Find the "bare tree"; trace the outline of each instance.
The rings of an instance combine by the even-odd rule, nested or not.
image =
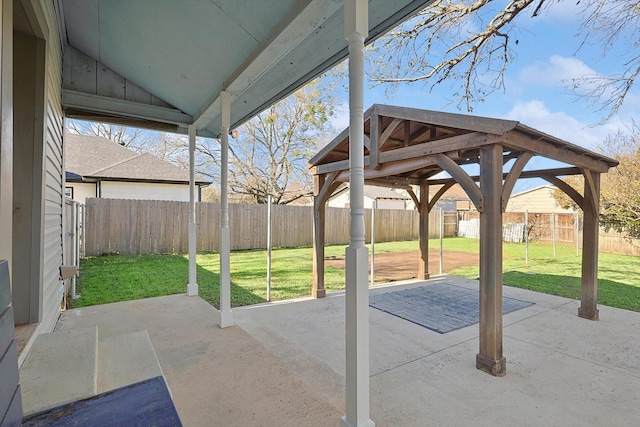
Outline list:
[[[516,20],[525,11],[530,11],[530,17],[539,16],[544,10],[559,2],[551,0],[508,0],[501,9],[492,0],[436,0],[414,18],[375,42],[370,50],[372,65],[369,69],[371,80],[380,83],[393,83],[425,81],[432,87],[446,80],[461,80],[463,91],[452,95],[471,112],[473,102],[482,100],[491,92],[504,88],[504,73],[508,65],[515,57],[513,46],[518,44]],[[582,24],[579,35],[582,41],[576,49],[580,49],[586,41],[599,42],[604,52],[621,39],[630,46],[627,57],[622,63],[625,68],[623,72],[611,76],[595,75],[585,76],[567,83],[579,96],[586,97],[609,117],[619,109],[640,72],[640,58],[637,48],[640,44],[640,9],[636,0],[581,0]]]
[[[232,195],[248,197],[256,203],[267,203],[268,196],[272,197],[273,204],[288,204],[312,194],[311,177],[305,165],[319,144],[331,129],[328,119],[334,114],[334,101],[330,98],[323,98],[321,92],[312,84],[267,109],[238,129],[236,139],[231,139],[229,157],[229,184]],[[216,179],[219,172],[219,141],[202,139],[197,144],[198,155],[196,160],[198,173]]]
[[[140,129],[107,123],[68,119],[66,123],[68,130],[74,133],[102,137],[124,146],[138,152],[143,151],[148,141],[147,135]]]
[[[632,237],[640,237],[640,128],[637,123],[633,123],[625,131],[621,131],[607,138],[601,148],[605,153],[618,160],[620,164],[606,174],[602,174],[601,179],[600,206],[600,222],[605,228],[627,233]],[[560,190],[556,190],[554,196],[561,206],[575,208],[577,207],[573,201]],[[584,186],[584,181],[581,175],[564,178],[566,182],[580,192]]]

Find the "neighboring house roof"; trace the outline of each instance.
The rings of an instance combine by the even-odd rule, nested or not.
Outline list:
[[[406,200],[410,200],[410,197],[396,192],[391,189],[383,187],[368,185],[364,185],[364,195],[371,199],[385,199]],[[337,191],[332,198],[349,190],[348,184],[345,184],[342,189]]]
[[[65,165],[67,179],[76,180],[96,179],[127,181],[189,183],[189,172],[171,163],[147,153],[137,153],[123,146],[101,137],[65,133]],[[196,176],[196,183],[202,185],[211,183]]]
[[[546,189],[554,191],[558,188],[557,187],[550,185],[544,185],[522,191],[511,195],[510,198],[519,197],[525,195],[529,193],[538,192],[539,190]]]

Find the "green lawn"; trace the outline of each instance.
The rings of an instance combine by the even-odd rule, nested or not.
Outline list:
[[[82,297],[71,302],[77,307],[172,294],[184,293],[188,279],[188,261],[185,255],[152,255],[130,256],[117,255],[89,258],[82,261],[78,289]],[[581,257],[576,256],[575,247],[557,246],[557,260],[553,259],[552,248],[548,244],[529,244],[529,267],[525,263],[524,244],[505,243],[504,248],[504,280],[507,285],[573,298],[580,298]],[[599,303],[640,312],[640,258],[618,255],[600,254],[599,271]],[[309,295],[311,286],[312,248],[288,248],[272,250],[272,279],[271,300],[280,300]],[[231,253],[232,307],[264,302],[266,298],[266,250],[253,251],[237,251]],[[200,296],[215,306],[219,307],[219,257],[217,253],[204,253],[197,256],[197,271]],[[444,240],[444,249],[449,251],[478,252],[478,240],[450,237]],[[344,270],[327,266],[325,270],[325,286],[328,292],[344,288]],[[413,251],[418,249],[418,241],[376,243],[376,253]],[[478,266],[458,269],[448,273],[470,278],[478,278]],[[344,257],[344,245],[326,247],[326,257]],[[431,240],[430,247],[439,247],[439,240]]]

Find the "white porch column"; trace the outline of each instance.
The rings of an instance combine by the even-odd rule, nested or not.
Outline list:
[[[220,256],[220,327],[225,328],[233,325],[233,320],[230,305],[230,237],[228,207],[228,142],[230,123],[230,93],[224,91],[220,93],[221,99],[221,201],[219,254]]]
[[[192,124],[188,126],[189,150],[189,213],[188,236],[189,280],[187,290],[187,296],[198,296],[198,289],[196,273],[196,220],[195,205],[196,201],[195,190],[195,163],[194,159],[195,153],[196,127]]]
[[[368,427],[376,425],[369,418],[369,318],[368,295],[368,250],[365,244],[364,195],[364,48],[364,40],[368,32],[368,0],[345,0],[345,37],[348,41],[349,49],[349,91],[350,131],[350,242],[346,250],[346,363],[346,414],[342,419],[341,426],[346,427]]]

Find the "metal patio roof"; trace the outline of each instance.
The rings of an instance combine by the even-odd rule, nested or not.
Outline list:
[[[217,136],[220,131],[220,90],[231,92],[231,129],[235,128],[273,103],[283,98],[347,56],[343,25],[343,0],[199,0],[177,1],[137,0],[59,0],[66,40],[63,68],[63,105],[67,116],[184,132],[187,124],[195,123],[200,135]],[[427,5],[430,0],[369,0],[369,42]]]

